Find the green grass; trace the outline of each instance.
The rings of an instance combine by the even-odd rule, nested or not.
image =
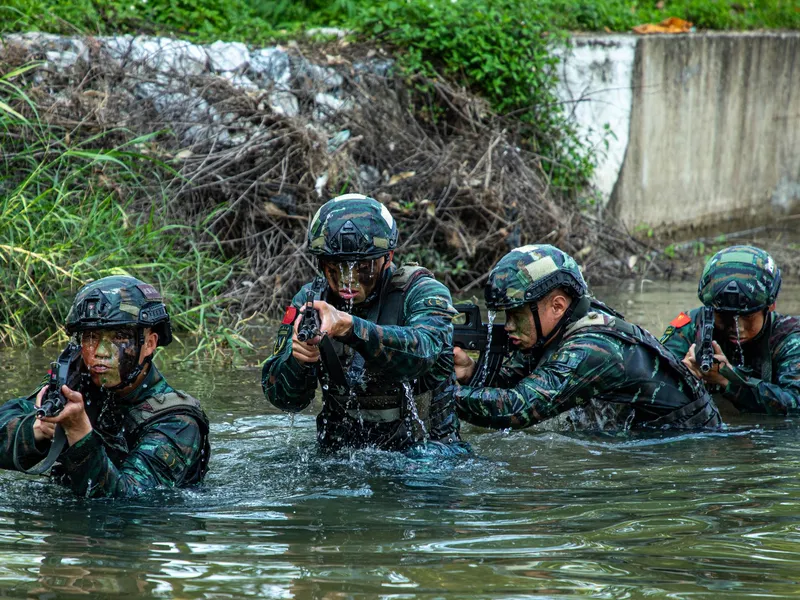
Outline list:
[[[231,0],[224,2],[208,0],[7,0],[2,10],[5,30],[38,30],[69,34],[78,31],[97,34],[131,33],[162,34],[193,38],[199,41],[234,40],[262,44],[286,37],[287,33],[306,27],[325,25],[341,25],[360,30],[369,14],[393,13],[406,2],[399,0],[335,0],[331,2],[316,0]],[[531,14],[542,25],[555,29],[628,32],[633,26],[674,16],[692,21],[698,29],[800,29],[800,13],[796,0],[530,0],[508,3],[510,16]],[[474,4],[474,0],[433,0],[424,4],[438,10]]]
[[[120,129],[75,140],[66,130],[43,122],[32,101],[15,82],[24,75],[24,68],[0,77],[0,146],[3,151],[0,161],[0,343],[18,345],[64,339],[57,326],[63,323],[75,292],[88,281],[111,274],[129,274],[158,286],[167,298],[175,330],[201,336],[207,349],[246,343],[239,336],[231,337],[224,327],[225,303],[221,296],[236,273],[237,265],[207,251],[201,251],[192,241],[196,233],[187,226],[166,221],[166,198],[158,193],[158,172],[171,176],[169,169],[136,151],[153,137],[132,137]]]

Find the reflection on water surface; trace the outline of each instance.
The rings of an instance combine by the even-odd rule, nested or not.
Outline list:
[[[258,366],[231,368],[164,366],[173,384],[202,398],[214,424],[212,469],[203,488],[160,492],[132,501],[84,501],[41,480],[0,472],[0,597],[64,598],[155,597],[206,598],[256,597],[279,598],[653,597],[793,596],[800,557],[800,482],[800,444],[796,421],[740,416],[728,433],[603,437],[545,432],[489,432],[466,426],[465,437],[473,443],[478,458],[449,463],[413,461],[388,453],[362,451],[325,458],[315,450],[313,410],[292,418],[267,405],[261,394]],[[598,296],[658,334],[677,312],[695,306],[694,286],[647,285],[640,289],[595,290]],[[53,351],[0,351],[0,372],[7,397],[26,393],[40,377]],[[799,290],[787,286],[781,293],[782,311],[800,313]]]

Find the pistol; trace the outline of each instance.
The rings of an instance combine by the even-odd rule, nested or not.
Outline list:
[[[61,392],[62,385],[67,385],[70,389],[77,390],[81,379],[81,345],[71,341],[56,361],[51,363],[47,391],[36,411],[37,418],[56,416],[61,413],[67,404],[67,400]]]
[[[312,290],[308,290],[306,298],[305,309],[302,315],[300,323],[298,327],[297,338],[300,342],[305,342],[320,335],[320,323],[319,312],[313,306],[315,294]]]
[[[479,352],[480,356],[477,362],[476,367],[469,385],[476,384],[490,386],[498,372],[509,349],[508,336],[503,324],[491,324],[491,331],[488,324],[483,323],[480,308],[474,304],[459,304],[454,307],[461,313],[453,320],[453,345],[466,350]]]
[[[706,373],[712,369],[714,352],[712,344],[712,340],[714,329],[714,313],[712,307],[703,307],[701,315],[700,324],[697,334],[696,347],[696,362],[699,364],[701,372]]]

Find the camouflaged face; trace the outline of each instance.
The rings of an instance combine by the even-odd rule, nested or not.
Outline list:
[[[565,287],[577,296],[586,294],[587,286],[578,266],[573,258],[556,247],[549,245],[529,245],[514,249],[500,260],[492,270],[484,290],[487,306],[494,310],[504,310],[513,308],[538,300],[557,287]]]
[[[354,259],[375,258],[385,255],[396,247],[398,236],[397,226],[394,219],[386,207],[374,199],[358,194],[346,194],[329,201],[320,208],[310,223],[307,235],[309,252],[314,255],[342,259]]]
[[[66,325],[68,333],[95,328],[113,328],[123,326],[154,326],[165,324],[159,330],[159,345],[167,345],[171,340],[171,331],[167,331],[169,323],[169,318],[160,292],[154,287],[130,276],[109,276],[87,284],[78,292],[67,316]]]
[[[709,260],[704,269],[698,287],[698,296],[705,306],[712,306],[715,310],[746,313],[765,308],[775,302],[781,283],[780,271],[770,255],[765,251],[756,247],[743,245],[729,247],[718,252]]]

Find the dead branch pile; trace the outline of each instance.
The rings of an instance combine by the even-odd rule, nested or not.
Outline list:
[[[599,281],[630,274],[628,256],[642,251],[642,246],[615,223],[579,209],[574,200],[550,191],[539,157],[519,146],[515,122],[494,117],[483,102],[442,81],[412,80],[353,68],[353,62],[341,54],[328,64],[344,79],[336,102],[296,77],[290,91],[298,100],[298,114],[288,116],[275,108],[273,90],[242,89],[220,77],[204,75],[166,81],[143,66],[127,70],[111,61],[95,60],[80,62],[67,73],[42,68],[23,76],[41,117],[79,141],[109,130],[114,134],[99,138],[101,144],[119,144],[146,133],[164,132],[135,149],[159,161],[137,188],[125,190],[145,216],[154,208],[164,221],[195,224],[193,243],[216,249],[226,257],[243,259],[244,269],[227,294],[238,302],[240,314],[264,313],[273,316],[316,270],[304,249],[307,222],[323,202],[345,191],[369,194],[389,206],[401,227],[399,260],[410,257],[431,268],[453,290],[477,292],[492,265],[513,246],[551,242],[580,259],[590,280]],[[18,65],[21,59],[5,55],[0,74]],[[143,85],[161,86],[161,97],[140,94]]]

